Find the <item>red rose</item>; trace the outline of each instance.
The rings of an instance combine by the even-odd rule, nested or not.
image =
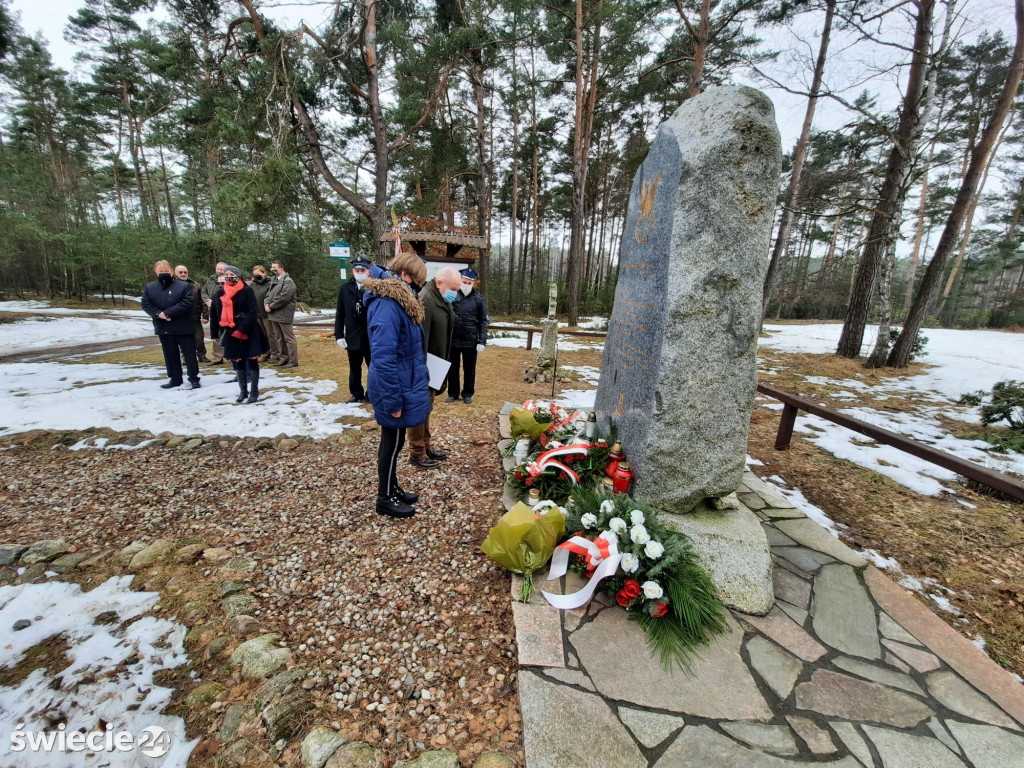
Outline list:
[[[535,479],[534,477],[530,477],[526,479],[526,485],[530,487],[533,483]]]
[[[634,579],[627,579],[621,591],[631,599],[638,597],[641,593],[641,585]]]
[[[619,605],[624,608],[628,606],[632,599],[626,592],[625,587],[616,593],[616,600]]]
[[[652,617],[659,618],[665,615],[668,611],[668,607],[666,603],[658,603],[651,612]]]
[[[523,478],[523,474],[520,470],[516,470],[514,473],[514,477],[516,480],[520,480]]]

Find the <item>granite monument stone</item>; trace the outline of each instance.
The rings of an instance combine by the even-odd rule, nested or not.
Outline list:
[[[749,87],[715,87],[687,101],[662,126],[634,180],[620,250],[620,270],[595,406],[598,418],[605,427],[613,420],[634,472],[636,494],[683,513],[706,497],[721,497],[737,489],[744,470],[749,421],[756,387],[756,351],[761,315],[761,298],[781,169],[780,141],[771,101],[762,93]]]

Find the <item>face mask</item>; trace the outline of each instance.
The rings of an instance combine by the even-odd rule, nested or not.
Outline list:
[[[473,285],[463,284],[459,287],[461,291],[464,296],[468,296],[473,289]]]
[[[365,272],[360,272],[358,271],[353,273],[354,280],[360,285],[368,278],[369,274]]]
[[[175,279],[173,274],[169,273],[159,273],[157,276],[158,280],[162,286],[169,286]]]
[[[267,276],[260,274],[256,274],[258,275],[254,275],[254,281],[260,284],[264,284],[267,280]]]
[[[443,297],[446,302],[451,303],[455,301],[458,296],[458,292],[451,289],[446,289]]]
[[[225,277],[225,281],[233,285],[239,282],[239,278],[232,274],[230,274]]]

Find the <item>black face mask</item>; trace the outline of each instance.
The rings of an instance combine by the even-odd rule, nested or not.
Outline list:
[[[412,292],[418,297],[423,287],[413,282],[410,285]]]
[[[171,273],[159,273],[157,276],[158,280],[162,286],[166,287],[172,284],[175,279],[174,275]]]
[[[253,279],[255,283],[262,284],[267,282],[267,277],[263,275],[255,275]]]

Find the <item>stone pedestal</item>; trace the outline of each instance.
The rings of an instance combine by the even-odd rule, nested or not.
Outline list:
[[[716,596],[723,604],[748,614],[765,615],[770,611],[774,603],[770,546],[759,520],[747,507],[741,504],[736,509],[718,510],[701,503],[687,515],[663,515],[665,522],[691,538],[699,564],[708,574],[716,588]]]

